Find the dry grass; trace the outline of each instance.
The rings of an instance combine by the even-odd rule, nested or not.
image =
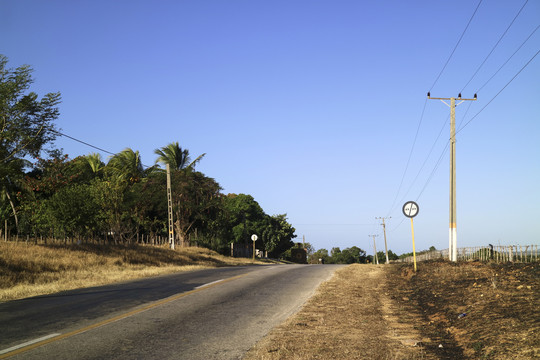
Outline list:
[[[487,264],[478,262],[452,263],[445,261],[420,262],[418,273],[414,272],[411,265],[353,265],[342,269],[329,281],[321,285],[317,293],[300,312],[275,329],[246,354],[245,360],[262,359],[500,359],[540,359],[540,263],[522,264]]]
[[[407,266],[395,267],[396,295],[408,288],[407,297],[420,309],[424,318],[422,332],[432,338],[432,350],[438,352],[436,345],[441,342],[447,347],[455,344],[454,358],[489,359],[540,359],[540,270],[540,263],[507,263],[503,264],[472,262],[451,263],[446,261],[432,261],[420,263],[418,274],[411,276],[400,276],[410,271]]]
[[[391,289],[387,285],[384,266],[362,265],[351,265],[336,272],[334,277],[320,286],[315,296],[310,299],[300,312],[275,329],[246,355],[245,360],[260,359],[428,359],[421,346],[415,346],[423,340],[413,326],[416,315],[409,312],[406,315],[409,321],[404,322],[398,321],[399,309],[392,306],[389,296]]]
[[[109,246],[89,244],[75,245],[37,245],[20,242],[0,242],[0,302],[84,287],[95,286],[156,275],[213,267],[252,264],[251,259],[242,259],[225,257],[207,249],[197,248],[184,248],[174,251],[164,247],[144,246]]]

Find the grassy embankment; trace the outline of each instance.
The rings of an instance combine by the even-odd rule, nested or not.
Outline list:
[[[145,246],[109,246],[89,244],[74,245],[62,245],[58,244],[38,245],[22,242],[8,242],[0,241],[0,301],[5,301],[46,294],[77,288],[93,286],[170,273],[212,267],[253,264],[251,259],[232,258],[220,255],[207,249],[199,248],[183,248],[173,251],[165,247]]]

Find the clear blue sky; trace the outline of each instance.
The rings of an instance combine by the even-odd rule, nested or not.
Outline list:
[[[438,100],[425,101],[428,89],[433,97],[471,96],[478,91],[478,101],[462,103],[457,109],[458,128],[478,114],[457,136],[457,163],[458,247],[494,244],[540,244],[540,55],[535,58],[496,98],[492,99],[540,49],[539,29],[496,76],[479,90],[540,23],[540,1],[530,0],[468,87],[464,87],[526,1],[484,0],[441,77],[434,83],[476,8],[478,1],[347,1],[343,0],[203,1],[84,1],[0,0],[0,53],[9,57],[11,67],[29,63],[35,70],[34,91],[41,95],[54,91],[62,92],[61,115],[57,124],[64,133],[115,153],[128,147],[140,151],[144,163],[151,166],[155,160],[154,150],[176,140],[194,156],[208,153],[197,169],[218,181],[227,193],[250,193],[269,214],[287,213],[297,235],[319,248],[359,246],[372,253],[371,234],[379,234],[377,248],[383,250],[382,229],[375,217],[392,216],[387,222],[389,248],[398,254],[412,251],[410,223],[400,212],[405,200],[417,200],[421,211],[414,221],[417,250],[448,247],[449,154],[445,152],[433,176],[429,179],[449,139],[449,108]],[[96,150],[61,137],[56,144],[73,158]],[[419,134],[406,172],[406,166],[417,129]]]

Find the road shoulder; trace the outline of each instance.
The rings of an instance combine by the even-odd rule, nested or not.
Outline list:
[[[421,345],[424,340],[415,328],[415,321],[421,317],[405,308],[391,298],[392,285],[388,280],[387,271],[384,266],[364,265],[355,264],[337,271],[331,279],[321,285],[316,293],[297,314],[275,329],[246,354],[245,359],[363,359],[367,358],[378,359],[430,359]],[[406,318],[401,317],[405,312]]]

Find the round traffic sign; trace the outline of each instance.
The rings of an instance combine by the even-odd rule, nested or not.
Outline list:
[[[416,216],[418,214],[419,208],[418,204],[413,201],[409,201],[404,204],[402,209],[403,213],[406,217],[412,218]]]
[[[251,237],[252,241],[254,241],[254,242],[258,239],[257,235],[253,234]]]

